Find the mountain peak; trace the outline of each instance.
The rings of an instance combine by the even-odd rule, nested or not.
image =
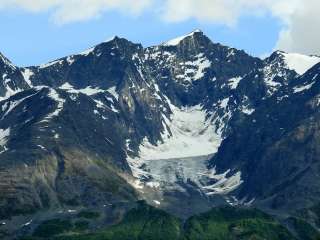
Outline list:
[[[166,42],[160,45],[165,46],[177,46],[182,41],[187,38],[192,37],[194,37],[196,35],[203,35],[203,32],[201,30],[197,29],[196,29],[190,33],[187,34],[173,39]]]
[[[302,75],[308,70],[320,62],[320,58],[319,56],[311,55],[307,55],[299,53],[289,53],[281,50],[277,50],[270,55],[270,57],[266,58],[267,62],[276,61],[280,61],[284,63],[286,68],[294,71],[300,75]]]
[[[0,51],[0,60],[2,60],[4,62],[9,62],[9,61]]]
[[[12,68],[15,69],[16,68],[8,58],[6,57],[0,52],[0,62],[2,62],[7,65],[8,65]]]
[[[191,34],[199,33],[203,33],[204,32],[200,29],[196,29],[192,31]]]
[[[119,38],[117,35],[115,35],[105,40],[104,43],[107,43]]]

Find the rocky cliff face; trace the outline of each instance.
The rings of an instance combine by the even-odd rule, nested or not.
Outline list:
[[[302,206],[309,206],[315,204],[319,199],[317,187],[319,183],[316,171],[318,164],[318,126],[319,116],[318,109],[319,87],[319,65],[316,65],[302,76],[295,79],[281,89],[282,96],[276,95],[266,100],[261,105],[235,132],[226,138],[217,154],[212,160],[212,164],[223,169],[242,169],[244,184],[238,189],[240,197],[260,199],[258,204],[276,209],[294,210]]]
[[[16,93],[25,89],[29,89],[29,83],[25,81],[21,71],[15,66],[4,56],[0,53],[0,71],[1,75],[0,78],[1,82],[0,91],[1,99],[3,99],[15,94]]]
[[[252,205],[284,210],[286,204],[292,201],[290,209],[297,209],[305,203],[315,203],[319,197],[317,193],[317,147],[318,65],[306,71],[319,62],[320,58],[277,52],[263,60],[251,56],[242,51],[211,42],[201,31],[197,30],[187,35],[147,49],[118,37],[79,54],[62,58],[44,65],[25,68],[18,68],[1,55],[0,68],[1,85],[0,120],[0,201],[2,217],[44,209],[56,209],[65,205],[103,205],[114,202],[130,201],[145,197],[153,205],[178,212],[182,215],[202,211],[198,208],[193,212],[179,212],[179,201],[189,198],[191,205],[202,205],[209,208],[217,204]],[[303,191],[303,195],[292,197]]]

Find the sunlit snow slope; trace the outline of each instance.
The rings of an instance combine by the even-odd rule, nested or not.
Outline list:
[[[283,53],[284,58],[287,65],[289,69],[296,71],[297,73],[301,75],[303,74],[313,66],[320,62],[320,58],[317,56],[309,56],[296,53]]]

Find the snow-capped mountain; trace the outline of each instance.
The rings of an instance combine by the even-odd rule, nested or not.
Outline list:
[[[295,178],[301,169],[297,166],[308,156],[301,156],[292,163],[285,162],[293,156],[283,149],[279,154],[287,153],[279,165],[269,147],[279,151],[282,141],[307,141],[306,136],[292,132],[303,121],[312,120],[316,129],[317,89],[320,57],[276,52],[264,60],[253,57],[242,51],[212,42],[200,29],[189,34],[152,47],[144,48],[125,39],[116,37],[78,54],[62,58],[43,65],[24,68],[17,67],[0,54],[1,99],[0,104],[0,181],[0,216],[5,216],[68,205],[103,205],[109,202],[128,201],[141,198],[156,206],[179,212],[176,202],[185,197],[209,207],[218,204],[262,205],[278,192],[271,185],[275,180],[278,187],[288,185],[292,188],[305,183],[297,179],[291,181],[283,176],[290,173]],[[304,142],[301,146],[306,152],[315,142]],[[197,207],[181,214],[191,214],[202,210]],[[286,165],[289,173],[283,170]],[[296,204],[294,210],[301,206]]]

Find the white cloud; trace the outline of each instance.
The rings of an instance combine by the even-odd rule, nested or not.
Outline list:
[[[319,29],[320,23],[320,19],[318,15],[320,10],[320,0],[305,0],[302,2],[300,2],[294,12],[288,18],[287,24],[281,32],[277,43],[276,48],[282,49],[291,52],[296,52],[308,54],[320,54],[320,33]]]
[[[52,15],[51,19],[58,24],[62,24],[79,21],[83,21],[98,17],[108,11],[119,11],[125,14],[134,15],[138,15],[144,12],[147,8],[152,6],[153,12],[156,15],[160,13],[162,19],[168,22],[182,22],[190,19],[194,19],[201,22],[207,22],[225,25],[229,27],[236,27],[238,21],[241,16],[270,14],[277,18],[283,23],[279,38],[275,48],[287,51],[304,53],[309,54],[320,54],[320,33],[318,29],[320,22],[318,15],[320,8],[320,0],[0,0],[0,10],[20,8],[30,12],[36,12],[49,11]]]
[[[320,25],[320,19],[318,16],[320,9],[320,0],[167,0],[162,11],[165,20],[171,22],[178,22],[190,19],[195,19],[202,22],[209,22],[222,24],[233,27],[236,25],[240,17],[246,15],[259,15],[268,13],[277,18],[282,22],[282,29],[279,35],[278,43],[277,41],[275,48],[291,52],[297,52],[307,54],[320,54],[320,33],[318,29]]]
[[[260,14],[270,7],[277,1],[275,0],[166,0],[163,10],[164,14],[164,19],[170,22],[177,22],[190,19],[195,19],[200,21],[217,23],[224,24],[230,26],[234,26],[241,15],[246,14]]]
[[[98,17],[102,14],[107,11],[113,10],[120,11],[126,14],[134,15],[138,15],[150,5],[152,0],[135,0],[134,2],[131,0],[0,0],[0,9],[13,9],[18,8],[28,11],[33,12],[52,11],[52,19],[55,23],[59,24],[63,24],[67,23],[87,20]]]

